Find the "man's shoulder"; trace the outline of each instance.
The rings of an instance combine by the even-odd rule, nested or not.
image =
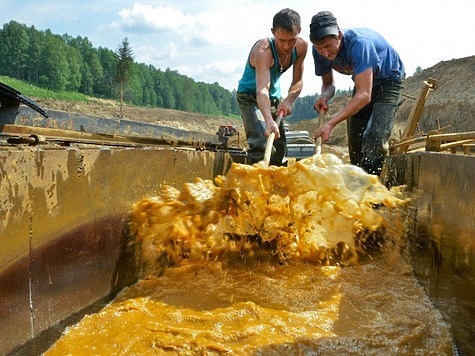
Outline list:
[[[306,55],[308,48],[308,42],[302,38],[300,37],[299,37],[296,44],[297,52],[298,55]]]
[[[343,29],[344,38],[348,40],[356,40],[371,39],[375,37],[380,37],[381,35],[376,31],[372,29],[368,28],[361,27],[359,28],[351,28]]]
[[[271,44],[273,39],[265,37],[267,38],[262,38],[257,40],[253,46],[253,48],[260,47],[269,47]]]
[[[301,46],[307,48],[308,46],[308,42],[304,39],[302,37],[298,37],[297,44],[297,46]]]
[[[271,55],[272,51],[272,39],[270,38],[261,38],[254,43],[250,51],[250,55],[254,56],[257,55],[261,56],[262,55]]]

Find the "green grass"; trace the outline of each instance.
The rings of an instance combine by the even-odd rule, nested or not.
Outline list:
[[[58,92],[38,87],[29,83],[6,76],[0,76],[0,82],[10,86],[18,91],[22,94],[30,98],[35,99],[48,99],[57,100],[78,101],[85,102],[90,101],[90,98],[85,95],[81,93],[64,91]],[[228,116],[222,116],[232,120],[237,124],[242,123],[242,118],[238,115],[230,115]]]
[[[89,100],[87,96],[83,94],[75,92],[70,92],[64,91],[58,92],[38,87],[28,83],[12,78],[5,76],[0,76],[0,81],[12,87],[26,96],[31,98],[52,99],[61,100],[76,101],[80,101],[85,102]]]

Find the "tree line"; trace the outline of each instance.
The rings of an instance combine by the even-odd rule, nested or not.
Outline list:
[[[101,47],[95,48],[87,38],[79,36],[75,38],[67,34],[61,35],[54,34],[49,30],[41,31],[12,20],[4,25],[0,32],[0,74],[24,81],[54,91],[70,91],[101,98],[114,99],[119,98],[133,105],[155,107],[207,114],[217,116],[240,115],[236,99],[236,90],[230,91],[222,87],[216,82],[212,84],[195,81],[191,78],[169,69],[163,70],[148,64],[135,62],[132,57],[133,51],[125,38],[115,51],[110,49]],[[313,106],[316,95],[299,98],[294,104],[292,119],[296,120],[315,117]]]
[[[53,34],[50,30],[42,31],[10,20],[0,31],[0,75],[4,75],[55,91],[66,91],[79,92],[90,96],[114,99],[119,97],[120,86],[118,84],[125,78],[120,78],[121,72],[118,68],[123,42],[117,51],[101,47],[97,48],[85,37]],[[238,114],[238,109],[234,94],[222,87],[216,82],[212,84],[197,82],[190,78],[168,68],[164,71],[151,65],[131,61],[131,75],[123,89],[124,100],[132,105],[157,107],[215,115],[223,115]]]

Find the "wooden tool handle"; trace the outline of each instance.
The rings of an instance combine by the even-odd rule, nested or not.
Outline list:
[[[321,155],[321,149],[323,141],[322,136],[318,136],[316,140],[315,154],[320,155]],[[323,126],[323,122],[324,122],[326,116],[326,112],[322,110],[319,112],[318,119],[318,129],[319,129]]]
[[[264,162],[266,166],[268,166],[270,162],[270,158],[272,151],[273,144],[275,137],[275,132],[271,132],[268,137],[265,150],[264,157]],[[277,125],[278,129],[279,127],[284,114],[284,110],[282,109],[281,109],[275,121]]]

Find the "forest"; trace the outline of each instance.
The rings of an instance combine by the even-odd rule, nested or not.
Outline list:
[[[77,92],[90,96],[109,99],[117,99],[121,96],[125,102],[136,106],[155,107],[222,116],[239,115],[239,108],[236,101],[236,92],[225,89],[216,82],[212,84],[195,81],[189,77],[167,68],[163,70],[148,64],[135,62],[131,56],[130,74],[122,88],[119,84],[120,55],[125,41],[115,50],[100,47],[96,48],[86,37],[53,34],[50,30],[41,31],[12,20],[4,25],[0,32],[0,74],[24,81],[51,90]],[[294,104],[292,120],[308,119],[315,116],[313,105],[316,95],[299,98]],[[133,56],[132,45],[128,50]]]

